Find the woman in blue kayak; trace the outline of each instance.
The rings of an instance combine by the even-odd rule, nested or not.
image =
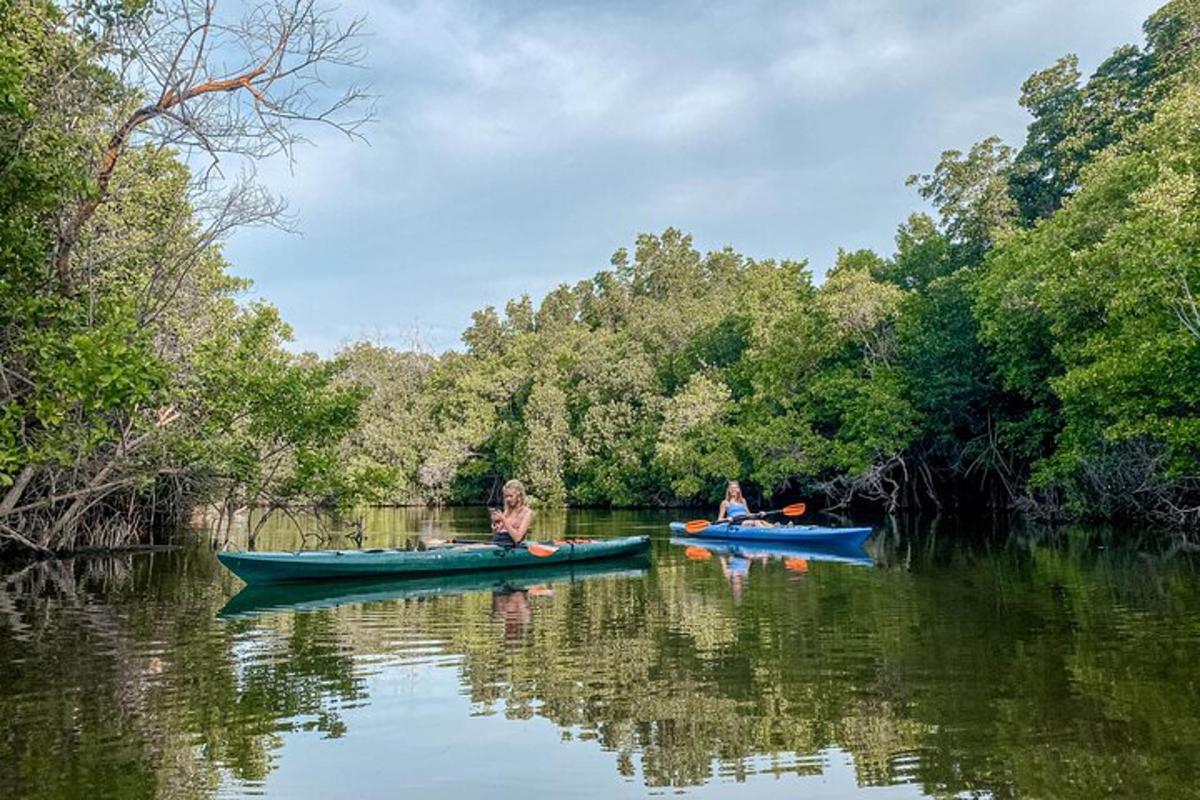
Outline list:
[[[718,522],[728,522],[739,517],[748,517],[751,513],[737,481],[730,481],[727,486],[726,496],[719,507]],[[739,524],[746,526],[766,526],[769,524],[760,519],[742,519]]]
[[[523,542],[534,517],[534,513],[527,503],[525,486],[518,480],[510,480],[503,486],[504,510],[491,509],[492,543],[506,547],[513,547]]]

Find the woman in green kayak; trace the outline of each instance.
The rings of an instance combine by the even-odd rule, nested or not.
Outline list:
[[[768,526],[769,524],[760,519],[749,519],[751,512],[741,490],[740,485],[737,481],[730,481],[727,486],[726,496],[720,506],[717,522],[728,522],[741,516],[740,524],[744,526]]]
[[[527,503],[525,486],[518,480],[510,480],[503,486],[504,510],[491,509],[492,542],[505,547],[513,547],[523,542],[534,517],[534,513]]]

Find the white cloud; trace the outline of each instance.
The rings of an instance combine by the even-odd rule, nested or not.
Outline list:
[[[636,115],[628,130],[631,136],[670,143],[711,135],[715,132],[735,127],[746,122],[746,115],[753,111],[754,80],[741,75],[716,73],[708,76],[663,99],[641,97],[630,111],[631,115]]]
[[[736,72],[684,47],[658,47],[647,40],[651,32],[637,30],[636,18],[607,23],[555,13],[530,14],[513,27],[472,6],[450,3],[433,6],[424,4],[402,10],[388,6],[380,20],[379,36],[402,69],[420,66],[433,80],[426,90],[407,95],[411,117],[422,130],[446,148],[474,157],[573,146],[585,141],[677,143],[732,123],[747,110],[756,80],[754,75]]]
[[[723,213],[745,213],[772,202],[773,196],[784,187],[784,176],[777,173],[755,172],[720,175],[704,174],[684,177],[663,183],[656,191],[641,200],[639,204],[647,220],[660,219],[678,224],[686,224],[698,217],[709,217],[715,208],[720,208]]]
[[[911,13],[906,13],[893,2],[849,2],[822,6],[791,13],[783,24],[769,71],[770,76],[782,91],[808,97],[845,97],[849,94],[877,89],[881,84],[891,84],[922,68],[922,52],[919,32],[914,30]]]
[[[378,94],[379,121],[367,131],[371,147],[313,129],[316,147],[298,149],[294,172],[282,159],[259,166],[265,184],[291,199],[304,239],[253,230],[235,236],[229,254],[296,327],[299,345],[327,352],[362,334],[398,342],[418,317],[437,347],[454,346],[471,310],[589,276],[638,232],[682,225],[701,242],[732,246],[760,257],[806,257],[824,265],[837,246],[889,241],[896,224],[921,203],[903,183],[904,175],[930,168],[944,148],[963,147],[994,132],[1017,139],[1026,119],[1015,103],[1021,79],[1068,51],[1080,51],[1085,66],[1138,35],[1137,26],[1159,0],[828,0],[651,4],[491,3],[474,0],[349,0],[344,14],[368,14],[367,79]]]

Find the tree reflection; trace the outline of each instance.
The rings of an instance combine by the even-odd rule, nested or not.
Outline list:
[[[354,659],[378,653],[395,659],[406,641],[456,656],[460,681],[478,713],[552,720],[566,738],[608,750],[615,771],[654,787],[694,786],[720,776],[744,781],[756,774],[816,774],[830,749],[848,751],[863,787],[913,782],[937,798],[976,793],[997,797],[1185,796],[1199,767],[1200,694],[1193,676],[1200,659],[1200,584],[1189,562],[1111,548],[1093,535],[1070,533],[1050,544],[1028,536],[965,547],[905,533],[890,535],[876,545],[876,569],[820,561],[755,563],[738,599],[718,558],[690,560],[682,548],[663,550],[651,573],[471,589],[465,581],[460,595],[369,600],[304,597],[308,611],[275,610],[226,621],[214,616],[234,588],[205,552],[37,569],[7,580],[0,595],[0,712],[9,723],[0,743],[0,797],[73,797],[85,786],[97,797],[210,796],[227,776],[251,785],[267,777],[289,730],[333,737],[354,733],[339,709],[370,701]]]
[[[1185,786],[1183,776],[1200,762],[1185,744],[1200,731],[1200,702],[1189,676],[1200,650],[1195,612],[1200,599],[1186,564],[1149,566],[1135,553],[1096,555],[1096,551],[1014,546],[947,552],[918,545],[897,568],[873,572],[820,563],[766,566],[740,599],[711,589],[717,562],[688,562],[685,556],[656,571],[651,582],[582,585],[538,613],[537,627],[519,656],[500,656],[501,641],[468,628],[448,646],[467,655],[462,677],[477,703],[522,718],[532,707],[576,738],[594,740],[616,754],[616,769],[626,774],[638,761],[647,786],[683,786],[704,783],[718,770],[734,776],[812,770],[810,756],[834,747],[850,751],[863,786],[915,781],[936,796],[983,790],[997,796],[1100,797],[1118,783],[1151,796]],[[1159,587],[1156,597],[1144,597],[1149,585]]]
[[[214,794],[226,774],[245,782],[261,781],[268,773],[287,720],[311,716],[308,726],[336,736],[344,729],[330,702],[361,696],[349,659],[328,632],[329,620],[298,618],[287,634],[258,640],[254,663],[243,664],[236,655],[244,629],[215,623],[215,611],[225,599],[211,554],[200,552],[39,563],[0,581],[0,717],[6,720],[7,735],[0,737],[0,797],[202,797]]]

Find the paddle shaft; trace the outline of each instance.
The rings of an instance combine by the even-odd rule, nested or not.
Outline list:
[[[746,520],[781,514],[785,516],[794,517],[802,516],[806,510],[806,504],[802,503],[786,505],[780,509],[739,516],[728,520],[729,524],[736,525]],[[696,534],[713,524],[707,520],[693,520],[686,523],[685,532],[691,534]]]
[[[522,547],[535,556],[543,558],[554,555],[561,546],[533,541],[523,540],[510,547]],[[431,544],[435,546],[462,544],[489,544],[490,542],[479,538],[465,539],[455,537],[448,541],[434,539],[426,541],[426,545]]]
[[[745,520],[777,515],[792,516],[802,516],[806,510],[806,504],[802,503],[797,503],[785,506],[779,509],[759,512],[752,514],[741,515],[731,518],[729,522],[737,523]]]

